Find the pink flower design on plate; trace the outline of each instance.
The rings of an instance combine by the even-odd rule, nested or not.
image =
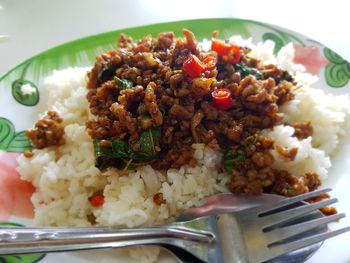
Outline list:
[[[7,220],[11,216],[16,216],[20,217],[33,218],[34,213],[34,209],[30,199],[35,189],[31,183],[21,180],[19,173],[15,170],[18,165],[16,158],[20,155],[18,153],[14,153],[0,152],[0,220]]]
[[[323,57],[318,47],[313,45],[312,45],[305,47],[301,45],[295,44],[294,43],[295,52],[294,63],[301,64],[306,68],[307,72],[308,72],[315,75],[319,74],[320,70],[326,66],[329,62],[328,61],[325,57]]]

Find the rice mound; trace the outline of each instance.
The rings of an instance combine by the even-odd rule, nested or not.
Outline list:
[[[84,124],[88,117],[89,111],[86,99],[86,69],[74,68],[55,72],[45,80],[44,95],[48,96],[48,103],[47,107],[58,112],[63,117],[65,128],[65,144],[59,147],[50,147],[40,150],[33,150],[34,156],[29,159],[22,155],[18,158],[19,164],[18,170],[22,179],[32,182],[37,190],[32,198],[35,209],[35,224],[40,225],[51,225],[88,226],[92,224],[88,219],[87,215],[93,214],[96,218],[96,222],[101,225],[124,227],[133,227],[173,221],[180,212],[189,207],[201,204],[206,196],[219,192],[227,192],[228,175],[224,173],[218,173],[221,157],[221,153],[204,146],[204,144],[193,144],[195,151],[194,155],[198,162],[198,167],[183,166],[179,169],[170,169],[165,173],[158,172],[148,165],[134,171],[119,171],[113,168],[108,169],[102,172],[95,167],[95,160],[92,140],[86,131]],[[105,202],[102,209],[93,208],[88,200],[89,196],[99,191],[103,191]],[[152,201],[155,193],[162,193],[167,203],[159,206]]]
[[[218,172],[222,154],[207,147],[202,144],[194,144],[194,155],[198,162],[198,167],[183,166],[179,169],[170,169],[165,174],[155,170],[148,165],[134,171],[121,171],[111,168],[102,172],[95,167],[95,160],[92,140],[86,131],[85,122],[89,115],[88,104],[86,98],[86,75],[87,69],[75,68],[70,68],[60,71],[56,71],[44,81],[43,95],[47,102],[47,108],[57,111],[64,120],[65,130],[65,144],[59,147],[51,147],[40,150],[33,150],[34,156],[29,159],[21,155],[18,159],[19,166],[18,170],[22,179],[32,182],[36,189],[31,199],[35,209],[34,224],[41,226],[92,226],[89,215],[94,215],[97,224],[106,226],[123,227],[133,227],[172,222],[184,210],[189,207],[201,205],[207,196],[220,192],[228,192],[227,184],[230,178],[228,174]],[[141,248],[128,249],[130,257],[138,262],[155,262],[160,252],[159,247]],[[106,199],[102,208],[93,208],[87,198],[100,190]],[[153,194],[162,193],[167,204],[156,205],[153,200]]]
[[[133,227],[171,222],[186,208],[202,204],[207,196],[221,192],[228,192],[227,185],[231,176],[219,170],[222,154],[202,144],[193,144],[194,156],[199,164],[195,167],[183,166],[179,169],[171,169],[165,172],[158,172],[148,165],[132,171],[119,171],[111,167],[103,172],[96,168],[92,140],[86,131],[85,122],[90,116],[86,94],[86,76],[87,68],[69,68],[61,71],[56,71],[46,79],[42,90],[43,100],[47,100],[46,110],[55,110],[62,116],[65,129],[65,144],[59,147],[51,147],[40,150],[33,150],[34,156],[28,159],[22,155],[18,158],[18,170],[23,180],[32,182],[36,189],[32,199],[35,209],[35,224],[42,226],[91,226],[90,215],[94,216],[97,225],[121,227]],[[298,152],[294,161],[288,162],[282,158],[273,150],[272,153],[276,160],[274,166],[300,176],[310,171],[316,171],[324,180],[327,176],[327,170],[331,165],[330,155],[335,151],[340,138],[344,133],[345,125],[349,124],[350,107],[348,96],[325,95],[323,91],[311,88],[307,86],[316,79],[305,72],[301,65],[296,66],[292,62],[294,54],[293,47],[289,45],[282,49],[276,58],[273,54],[273,43],[269,42],[255,46],[249,41],[232,37],[231,41],[245,41],[245,45],[252,47],[254,56],[267,62],[272,61],[293,72],[303,85],[296,93],[296,98],[288,103],[282,108],[287,122],[311,120],[314,128],[314,136],[301,140],[293,136],[294,128],[287,125],[280,125],[262,132],[266,136],[273,138],[276,144],[282,147],[298,147]],[[140,262],[156,262],[160,248],[153,248],[146,253],[144,248],[131,249],[130,256]],[[98,208],[91,207],[88,197],[99,191],[103,192],[105,201],[102,207]],[[155,193],[162,193],[166,203],[157,206],[152,200]]]

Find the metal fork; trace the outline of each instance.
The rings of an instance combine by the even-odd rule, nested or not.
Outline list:
[[[259,207],[255,207],[235,213],[234,219],[242,233],[242,242],[245,246],[239,251],[243,260],[238,262],[264,262],[304,247],[314,244],[343,233],[350,231],[350,226],[336,230],[309,236],[306,234],[308,231],[345,217],[344,213],[308,220],[313,217],[307,217],[312,213],[323,207],[336,203],[338,201],[336,198],[324,200],[316,203],[301,205],[297,203],[330,191],[332,190],[328,188],[282,200],[274,204],[269,204]],[[226,214],[224,220],[232,220],[232,218],[226,219]],[[225,254],[226,249],[222,249]]]
[[[309,231],[320,227],[344,217],[344,214],[338,214],[326,217],[309,216],[319,214],[318,209],[337,202],[337,199],[330,199],[311,204],[300,203],[300,202],[327,192],[332,189],[323,189],[298,196],[234,212],[205,216],[184,222],[176,222],[170,225],[145,228],[131,229],[93,228],[0,228],[0,255],[8,255],[30,253],[41,253],[103,248],[113,248],[140,245],[161,245],[171,250],[175,255],[180,256],[184,251],[201,261],[219,263],[246,262],[252,263],[265,262],[290,252],[322,241],[350,230],[350,226],[330,232],[323,231],[315,235]]]

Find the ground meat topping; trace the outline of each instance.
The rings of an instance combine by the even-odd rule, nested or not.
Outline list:
[[[163,124],[163,117],[158,107],[157,102],[157,98],[155,94],[156,86],[157,85],[153,82],[151,82],[147,85],[145,97],[145,102],[146,108],[149,114],[150,114],[155,125],[155,126],[159,126]]]
[[[138,103],[139,103],[143,100],[145,96],[145,92],[143,87],[140,85],[138,85],[134,87],[133,88],[121,90],[119,94],[120,94],[118,98],[118,102],[125,106],[127,109],[131,108],[133,104]]]
[[[312,191],[316,189],[321,185],[321,181],[319,175],[316,173],[307,173],[303,176],[299,178],[283,170],[278,177],[274,186],[272,192],[286,196],[293,196],[298,195]]]
[[[166,201],[163,196],[163,193],[156,193],[153,197],[153,202],[157,205],[166,204]]]
[[[301,177],[272,168],[275,161],[271,152],[274,148],[280,156],[288,161],[293,161],[298,152],[297,148],[286,149],[274,144],[272,139],[260,135],[261,131],[285,123],[280,107],[295,97],[293,92],[297,84],[289,73],[275,65],[265,65],[260,61],[249,56],[250,48],[240,47],[235,49],[239,54],[239,61],[231,62],[216,50],[203,50],[197,43],[195,36],[191,31],[184,29],[182,38],[176,38],[172,32],[161,33],[155,38],[148,35],[136,42],[122,34],[119,41],[119,48],[104,53],[97,57],[95,65],[88,75],[88,93],[87,97],[91,112],[98,118],[87,121],[87,130],[94,141],[94,145],[99,152],[113,152],[112,158],[104,156],[104,165],[126,168],[134,168],[140,165],[149,164],[157,170],[177,168],[185,164],[192,166],[196,165],[192,143],[201,143],[223,153],[222,169],[231,175],[230,190],[235,193],[246,193],[259,194],[263,192],[270,192],[290,196],[314,190],[319,186],[320,182],[317,174],[306,174]],[[295,136],[302,139],[312,135],[311,122],[291,124],[295,129]],[[211,94],[218,89],[225,89],[229,95],[228,107],[219,108]],[[195,75],[190,72],[182,65],[186,62],[196,65]],[[161,199],[159,194],[155,199],[155,203],[159,203]],[[206,64],[205,61],[214,61],[214,65]],[[119,146],[121,150],[116,150],[115,145]],[[229,45],[227,41],[223,43]]]
[[[34,128],[26,131],[26,135],[31,141],[34,147],[38,149],[41,149],[52,146],[58,146],[64,144],[65,141],[63,136],[64,134],[64,128],[62,124],[62,119],[57,112],[53,111],[48,111],[46,115],[35,124]]]
[[[281,157],[289,159],[291,161],[293,161],[298,152],[298,148],[294,147],[290,149],[289,150],[281,147],[277,145],[276,144],[275,148],[277,152]]]
[[[116,118],[119,120],[118,125],[122,130],[124,132],[130,132],[128,133],[132,134],[137,131],[137,122],[135,118],[133,118],[130,112],[126,110],[125,106],[120,104],[117,102],[116,102],[111,105],[110,110],[115,116],[115,118]]]
[[[328,193],[324,193],[316,197],[306,200],[307,202],[311,203],[315,203],[326,199],[330,199],[330,195]],[[336,208],[334,207],[327,206],[320,209],[323,214],[327,216],[330,215],[336,214],[338,213]]]
[[[293,126],[295,130],[294,135],[299,139],[304,139],[309,137],[312,136],[313,132],[313,128],[310,121],[306,121],[306,122],[299,123],[295,123],[291,124],[292,128]]]

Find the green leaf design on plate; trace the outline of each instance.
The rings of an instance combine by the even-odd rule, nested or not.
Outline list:
[[[17,223],[9,222],[0,222],[0,226],[3,227],[22,227],[23,225]]]
[[[349,79],[346,70],[344,70],[343,64],[335,64],[331,63],[326,66],[325,75],[328,86],[329,85],[333,87],[338,88],[345,86],[348,83]]]
[[[34,83],[28,80],[22,79],[16,79],[12,84],[12,94],[15,100],[21,104],[27,106],[35,106],[39,101],[39,94],[38,89]],[[29,85],[36,90],[33,93],[29,94],[23,94],[22,90],[21,89],[23,85]]]
[[[41,261],[45,256],[45,254],[30,254],[26,255],[8,256],[0,256],[0,263],[35,263]]]
[[[102,52],[116,47],[116,44],[120,34],[123,32],[135,39],[140,39],[146,34],[150,34],[155,37],[161,32],[168,31],[172,31],[178,36],[182,35],[182,29],[187,28],[195,33],[198,40],[205,38],[210,39],[212,31],[216,30],[220,32],[220,38],[227,38],[234,34],[238,34],[246,38],[250,36],[248,29],[249,24],[257,24],[252,21],[237,19],[221,18],[219,19],[206,19],[188,20],[149,25],[131,28],[117,30],[87,37],[69,42],[53,48],[39,54],[25,61],[2,76],[0,76],[0,82],[5,86],[11,86],[14,79],[25,79],[21,77],[23,71],[27,66],[26,75],[31,77],[26,78],[38,85],[42,78],[51,74],[53,70],[58,70],[73,66],[90,66],[94,64],[96,56]]]
[[[0,257],[0,263],[34,263],[38,262],[45,257],[45,254],[27,254],[27,255],[1,256]],[[15,227],[20,227],[24,226],[16,223],[8,222],[0,222],[0,226],[3,227],[10,227],[8,228]]]
[[[34,148],[33,147],[30,141],[27,136],[26,136],[24,131],[20,131],[22,132],[19,132],[14,136],[12,140],[9,144],[7,148],[8,151],[13,152],[22,152],[26,150],[30,150]]]
[[[281,37],[273,33],[269,32],[267,33],[265,33],[262,38],[263,38],[264,41],[269,40],[273,41],[275,43],[274,52],[276,55],[285,44]]]
[[[348,77],[349,79],[350,77],[350,63],[348,62],[343,62],[345,63],[341,64],[345,73]]]
[[[4,150],[10,152],[22,152],[26,150],[29,150],[33,148],[30,141],[25,134],[25,132],[23,131],[16,133],[15,130],[14,126],[11,121],[5,118],[0,118],[0,150]]]
[[[339,55],[335,52],[326,47],[324,49],[324,54],[327,59],[331,62],[326,66],[325,73],[325,78],[328,85],[335,88],[339,88],[344,86],[348,84],[350,76],[350,64]]]
[[[13,124],[8,120],[4,118],[0,118],[0,149],[2,149],[6,150],[7,148],[7,147],[12,140],[15,134],[15,130]]]
[[[334,63],[335,64],[340,64],[346,62],[342,57],[335,52],[330,49],[326,47],[324,49],[324,54],[329,61]]]

